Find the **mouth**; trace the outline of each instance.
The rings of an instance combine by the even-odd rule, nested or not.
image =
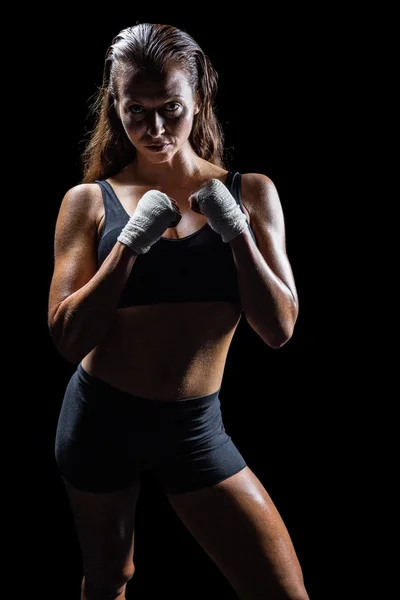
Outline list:
[[[172,144],[168,143],[165,143],[167,144],[159,144],[147,145],[146,148],[153,152],[159,152],[164,150]]]

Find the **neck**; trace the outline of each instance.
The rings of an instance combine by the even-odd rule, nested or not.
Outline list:
[[[204,170],[204,165],[206,162],[197,155],[189,144],[177,152],[170,161],[164,162],[159,164],[150,162],[147,158],[138,153],[133,161],[127,168],[134,175],[136,180],[146,185],[165,187],[171,187],[184,188],[188,186],[193,179],[201,175]]]

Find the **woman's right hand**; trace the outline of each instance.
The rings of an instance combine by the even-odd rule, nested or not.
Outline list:
[[[180,221],[182,217],[180,210],[177,203],[176,202],[173,198],[169,197],[169,198],[173,204],[176,213],[174,219],[169,226],[170,227],[176,227]]]
[[[164,193],[158,190],[153,189],[148,191],[141,197],[133,214],[117,239],[131,248],[137,254],[145,254],[155,242],[160,238],[167,228],[172,227],[176,227],[182,216],[176,202]]]

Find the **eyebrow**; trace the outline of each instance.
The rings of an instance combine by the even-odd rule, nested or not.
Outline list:
[[[125,103],[130,102],[135,102],[139,104],[142,104],[145,99],[140,100],[136,99],[132,96],[126,95],[124,101],[125,99]],[[179,98],[184,99],[184,96],[183,96],[179,94],[168,94],[170,95],[166,95],[162,96],[163,101],[166,102],[168,98],[169,99],[174,98]]]

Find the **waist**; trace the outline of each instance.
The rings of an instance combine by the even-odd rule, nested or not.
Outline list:
[[[83,366],[81,361],[77,367],[77,377],[85,385],[90,387],[91,391],[96,393],[96,403],[103,402],[108,405],[111,398],[113,403],[131,405],[133,402],[137,408],[149,406],[151,408],[163,407],[172,414],[172,408],[168,409],[168,406],[174,406],[178,403],[172,399],[167,400],[162,398],[142,396],[119,390],[107,382],[87,371]],[[195,396],[182,400],[186,405],[186,411],[192,411],[200,408],[203,410],[219,401],[220,388],[209,394],[199,396]]]
[[[226,358],[234,332],[239,322],[241,313],[240,309],[228,303],[181,303],[131,307],[118,310],[112,327],[104,338],[82,361],[83,368],[88,372],[120,389],[136,395],[163,400],[184,400],[191,397],[208,395],[215,392],[221,385]]]

